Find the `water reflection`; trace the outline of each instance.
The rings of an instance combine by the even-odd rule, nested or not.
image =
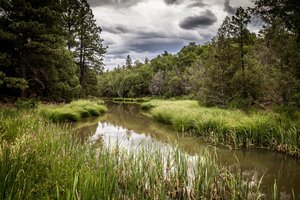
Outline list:
[[[96,131],[94,135],[90,136],[88,140],[91,142],[95,142],[99,140],[102,140],[105,145],[109,146],[117,144],[119,148],[128,149],[135,149],[141,146],[147,147],[147,146],[151,145],[155,142],[154,141],[151,136],[143,134],[139,134],[131,130],[118,126],[111,125],[110,123],[106,122],[99,122]]]
[[[238,162],[245,175],[253,177],[256,179],[264,175],[263,186],[269,192],[276,179],[281,196],[281,199],[289,199],[292,188],[299,199],[300,197],[300,165],[299,160],[294,159],[282,154],[274,152],[259,149],[243,151],[243,150],[236,151],[220,148],[216,148],[202,142],[201,139],[191,135],[182,135],[175,132],[170,127],[157,122],[142,114],[137,105],[117,104],[108,104],[108,113],[98,118],[90,119],[85,122],[75,124],[79,131],[82,139],[94,142],[102,140],[104,144],[114,143],[118,142],[121,147],[135,149],[142,145],[146,146],[153,145],[167,146],[169,148],[175,145],[189,154],[193,156],[204,149],[208,149],[213,153],[217,154],[220,161],[220,165],[230,166]]]

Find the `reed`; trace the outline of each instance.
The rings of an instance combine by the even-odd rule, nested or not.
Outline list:
[[[105,112],[107,110],[105,106],[104,107],[104,102],[100,101],[79,100],[75,101],[74,101],[69,104],[51,105],[41,105],[39,109],[42,116],[55,122],[74,121],[78,121],[84,118],[92,116],[98,116]]]
[[[287,118],[283,118],[280,114],[271,111],[267,112],[259,111],[248,113],[238,110],[232,110],[226,109],[201,107],[197,101],[187,100],[151,100],[151,101],[141,104],[141,109],[148,110],[155,120],[165,123],[170,124],[178,131],[186,131],[190,130],[201,136],[206,140],[213,143],[229,146],[233,148],[243,148],[260,147],[273,149],[277,151],[284,152],[292,155],[298,157],[300,156],[300,136],[297,122]]]
[[[102,145],[82,144],[68,125],[56,124],[39,117],[38,111],[14,111],[0,110],[1,143],[0,154],[0,199],[134,199],[250,199],[259,199],[263,197],[259,184],[252,184],[239,172],[233,172],[228,169],[222,168],[217,165],[217,158],[205,151],[191,157],[176,148],[170,151],[159,150],[154,147],[149,149],[141,148],[139,153],[123,150],[116,147],[106,148]]]

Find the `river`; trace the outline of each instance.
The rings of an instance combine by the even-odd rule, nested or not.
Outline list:
[[[83,140],[89,142],[96,142],[100,141],[106,144],[118,142],[119,146],[123,148],[136,148],[140,145],[155,145],[159,147],[168,146],[177,146],[190,155],[194,155],[206,148],[213,153],[216,153],[220,161],[220,165],[228,166],[235,165],[238,163],[243,172],[248,174],[254,178],[258,179],[263,176],[262,188],[264,192],[269,193],[274,184],[275,179],[280,195],[280,199],[291,199],[292,187],[297,198],[300,199],[300,160],[279,153],[261,149],[249,150],[232,150],[219,147],[214,147],[211,145],[201,141],[201,139],[192,134],[184,134],[173,131],[171,127],[155,121],[140,110],[139,105],[133,104],[123,104],[107,103],[108,111],[104,116],[96,118],[91,118],[83,122],[75,123],[74,125]]]

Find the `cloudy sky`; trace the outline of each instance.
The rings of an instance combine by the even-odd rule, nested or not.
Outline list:
[[[125,57],[129,54],[133,60],[137,60],[144,61],[145,57],[151,59],[164,52],[177,53],[182,47],[190,42],[194,42],[202,44],[208,41],[215,35],[218,28],[226,16],[233,14],[238,6],[251,6],[251,0],[89,0],[98,25],[103,29],[102,36],[104,40],[104,45],[108,47],[105,57],[105,64],[107,69],[111,69],[117,66],[125,63]]]

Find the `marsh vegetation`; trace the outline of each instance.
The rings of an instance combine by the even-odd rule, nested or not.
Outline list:
[[[260,189],[260,180],[255,185],[249,180],[244,180],[240,171],[232,171],[218,166],[214,156],[205,151],[192,158],[177,148],[167,152],[163,152],[158,149],[143,149],[137,154],[131,151],[125,151],[117,146],[113,150],[100,144],[82,144],[69,125],[55,124],[46,119],[40,117],[37,110],[21,111],[1,109],[0,114],[1,139],[0,160],[0,171],[1,199],[124,199],[167,199],[172,198],[176,199],[201,198],[252,198],[259,199],[265,197]]]
[[[43,105],[43,104],[39,106],[39,110],[41,115],[46,118],[54,122],[64,122],[68,121],[70,122],[79,121],[84,118],[94,116],[98,116],[102,114],[106,111],[106,107],[104,106],[104,102],[100,100],[96,101],[82,100],[77,100],[67,104],[60,104],[50,105],[52,104]]]
[[[204,140],[211,142],[215,144],[227,146],[231,148],[267,148],[286,153],[298,157],[300,156],[299,118],[293,120],[279,113],[276,113],[272,111],[250,111],[247,113],[243,111],[235,109],[208,108],[199,105],[198,101],[188,100],[152,100],[141,104],[141,109],[148,110],[155,120],[168,124],[171,124],[174,129],[182,132],[187,131],[191,131],[203,137]]]

